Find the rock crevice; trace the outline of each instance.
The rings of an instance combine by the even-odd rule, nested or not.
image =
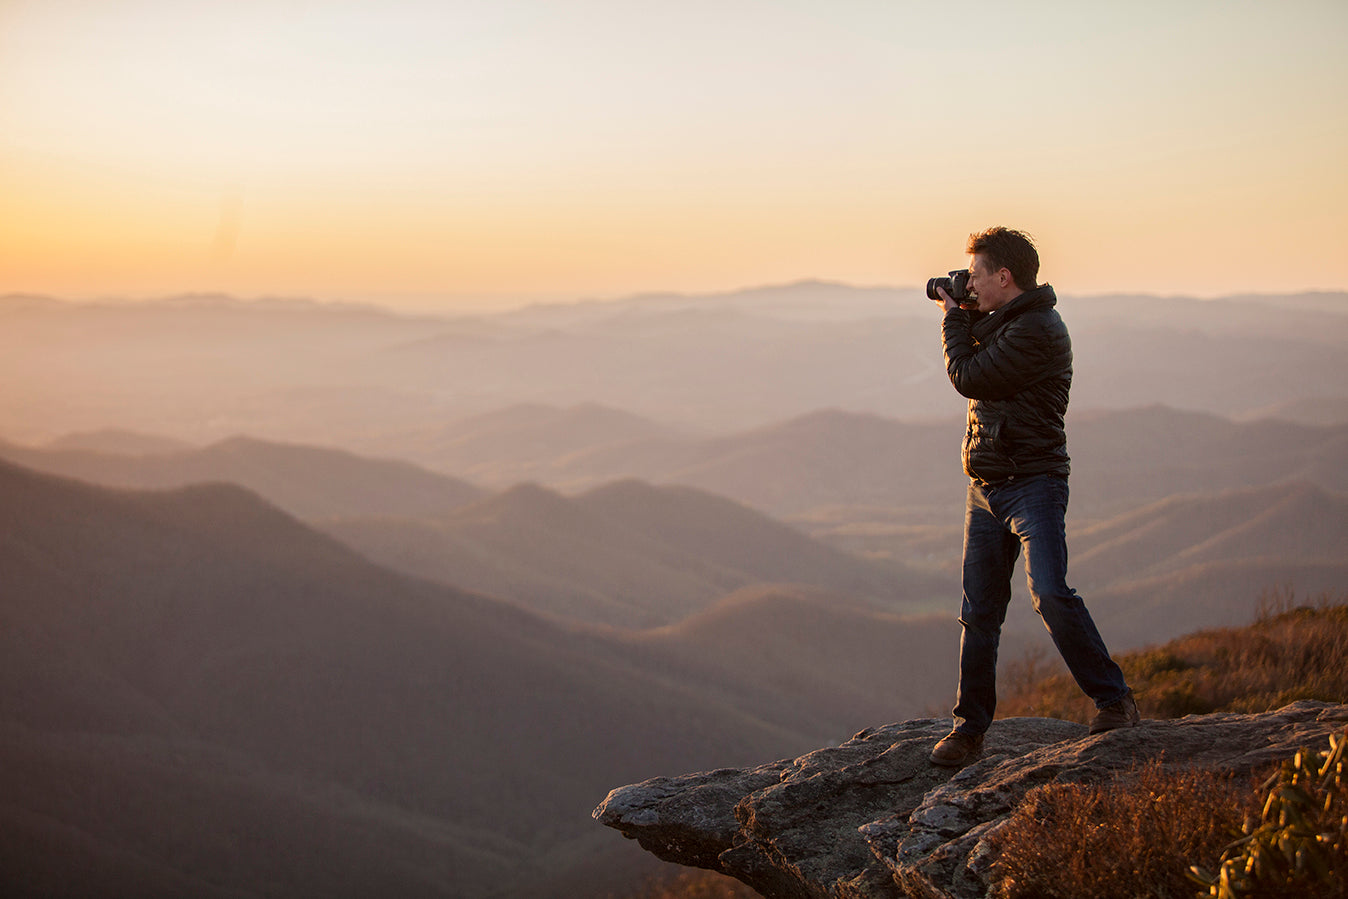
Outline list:
[[[943,769],[928,762],[930,748],[949,731],[950,719],[922,719],[868,729],[840,745],[752,768],[719,770],[655,779],[613,790],[594,812],[594,818],[638,841],[642,847],[666,861],[718,871],[741,880],[770,899],[983,899],[990,891],[993,861],[986,839],[1033,787],[1051,782],[1096,782],[1156,759],[1166,766],[1244,772],[1288,758],[1303,746],[1318,746],[1348,725],[1348,705],[1300,701],[1273,713],[1219,714],[1143,722],[1139,727],[1089,737],[1084,725],[1053,719],[1019,718],[996,721],[988,732],[982,757],[962,770]]]

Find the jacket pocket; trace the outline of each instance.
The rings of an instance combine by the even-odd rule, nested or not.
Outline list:
[[[963,459],[965,473],[972,477],[989,482],[997,482],[1014,473],[1014,468],[1003,448],[1003,420],[999,417],[988,418],[984,416],[973,418],[969,421],[963,443]]]
[[[1003,423],[999,418],[991,421],[976,419],[968,423],[964,443],[966,450],[975,447],[987,450],[995,450],[1000,443]]]

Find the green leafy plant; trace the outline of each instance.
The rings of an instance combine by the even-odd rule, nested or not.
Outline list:
[[[1199,895],[1221,899],[1257,899],[1265,897],[1324,897],[1330,899],[1348,896],[1348,783],[1344,770],[1348,731],[1331,737],[1328,751],[1301,750],[1263,785],[1267,795],[1260,820],[1247,820],[1242,837],[1227,848],[1216,873],[1194,865],[1190,877],[1208,889]]]

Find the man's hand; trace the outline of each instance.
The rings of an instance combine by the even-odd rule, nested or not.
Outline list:
[[[954,309],[960,308],[960,305],[950,297],[948,293],[941,287],[937,286],[936,291],[941,299],[932,301],[942,305],[944,311],[948,312]]]

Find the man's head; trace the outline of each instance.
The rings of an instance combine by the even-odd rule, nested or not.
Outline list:
[[[978,296],[978,310],[993,311],[1028,290],[1037,286],[1039,258],[1031,239],[1023,233],[998,226],[970,235],[966,251],[974,257],[971,263],[969,289]]]

